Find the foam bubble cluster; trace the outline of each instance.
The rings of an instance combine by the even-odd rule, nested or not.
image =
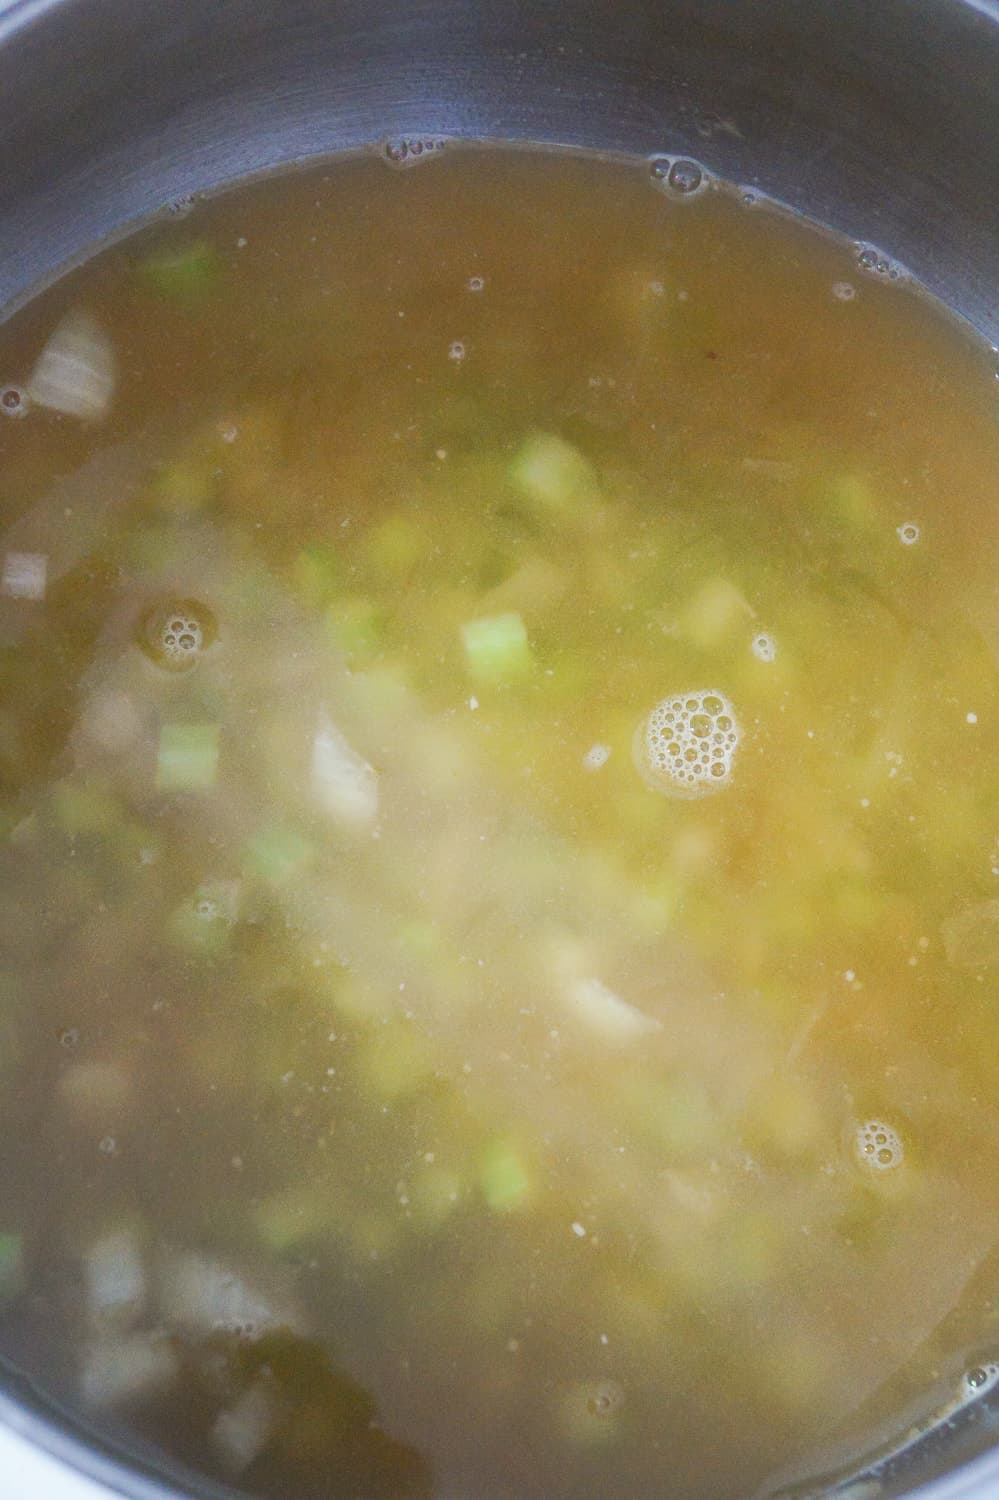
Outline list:
[[[767,632],[761,632],[753,637],[751,644],[752,654],[760,661],[770,663],[776,659],[777,651],[777,646],[775,638]]]
[[[719,790],[728,784],[741,733],[731,704],[723,694],[714,690],[703,690],[675,696],[658,703],[637,731],[634,745],[636,762],[643,777],[656,789],[676,797],[691,798]]]
[[[213,640],[216,632],[214,617],[207,607],[190,600],[179,600],[153,610],[143,617],[140,630],[140,644],[157,663],[171,671],[186,671],[193,667]]]
[[[891,1170],[901,1165],[904,1159],[904,1149],[902,1141],[898,1134],[891,1126],[880,1120],[872,1119],[864,1122],[857,1127],[855,1138],[855,1154],[861,1165],[875,1171]]]

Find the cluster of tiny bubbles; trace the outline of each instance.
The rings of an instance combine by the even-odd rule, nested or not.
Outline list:
[[[860,246],[858,250],[857,264],[861,270],[869,274],[886,277],[891,280],[898,280],[901,275],[901,268],[876,248],[869,246]]]
[[[26,392],[19,386],[11,384],[0,389],[0,413],[12,419],[20,419],[25,417],[28,413],[30,402]]]
[[[777,651],[777,644],[774,636],[766,632],[759,632],[752,638],[751,647],[752,654],[760,661],[766,663],[771,663],[776,659]]]
[[[611,754],[611,747],[601,743],[596,743],[585,752],[582,759],[582,766],[589,771],[595,771],[601,769],[607,762]]]
[[[172,217],[186,217],[193,209],[195,202],[194,194],[180,195],[164,205],[164,211]]]
[[[141,618],[138,641],[143,650],[159,665],[172,672],[188,671],[195,666],[216,635],[216,622],[213,614],[205,605],[188,599],[169,601],[150,610]]]
[[[882,1120],[870,1119],[858,1125],[855,1134],[854,1149],[858,1162],[866,1168],[876,1171],[891,1170],[901,1165],[904,1159],[904,1149],[902,1141],[897,1132]]]
[[[697,162],[687,158],[656,157],[650,162],[649,171],[654,181],[679,196],[691,196],[700,190],[706,183],[708,175],[703,167]]]
[[[845,281],[838,281],[832,284],[832,295],[838,300],[846,302],[854,299],[856,295],[856,290],[852,283]]]
[[[382,155],[388,164],[397,168],[406,168],[439,154],[445,149],[447,142],[445,138],[421,136],[391,138],[383,144]]]
[[[449,360],[455,363],[460,363],[466,358],[466,345],[460,339],[452,342],[449,348],[448,355]]]
[[[728,784],[741,734],[731,703],[716,690],[702,690],[665,699],[655,706],[636,732],[633,748],[636,764],[644,779],[655,789],[679,798],[691,798],[719,790]]]
[[[903,545],[910,546],[915,544],[919,539],[921,534],[919,526],[912,522],[907,522],[899,526],[896,530],[899,538]]]
[[[962,1393],[966,1399],[978,1399],[999,1385],[999,1362],[989,1361],[975,1366],[965,1371],[962,1377]]]

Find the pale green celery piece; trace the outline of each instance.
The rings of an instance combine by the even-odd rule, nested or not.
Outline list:
[[[259,1242],[273,1253],[280,1254],[293,1250],[304,1242],[320,1236],[334,1226],[334,1209],[327,1184],[321,1187],[313,1185],[296,1185],[267,1197],[254,1207],[252,1217],[253,1223]]]
[[[524,1206],[531,1195],[532,1185],[528,1170],[516,1145],[507,1138],[499,1137],[490,1142],[482,1153],[479,1164],[479,1186],[489,1209],[498,1212],[514,1211]]]
[[[468,621],[460,628],[470,675],[475,681],[488,685],[502,685],[520,681],[530,675],[535,664],[525,624],[520,614],[512,612]]]
[[[160,792],[209,790],[215,783],[218,771],[220,744],[219,726],[215,724],[164,724],[161,729],[158,755],[156,785]]]
[[[190,952],[211,955],[222,951],[228,944],[236,914],[236,881],[207,882],[190,898],[181,903],[174,911],[169,926],[170,935],[178,946]]]
[[[433,1057],[427,1044],[419,1034],[406,1023],[398,1022],[381,1027],[367,1038],[359,1048],[356,1057],[357,1074],[378,1098],[391,1102],[410,1096],[420,1091],[433,1075]]]
[[[574,446],[554,434],[536,431],[526,439],[512,462],[509,473],[510,480],[523,495],[541,509],[560,517],[583,513],[595,498],[598,488],[595,474],[590,464]]]
[[[312,855],[312,845],[306,837],[294,828],[279,823],[261,827],[244,845],[247,865],[251,872],[271,885],[280,886],[302,869]]]
[[[9,1302],[24,1289],[24,1271],[23,1240],[20,1234],[13,1232],[0,1232],[0,1304]]]
[[[118,800],[100,786],[75,783],[68,780],[58,783],[53,789],[53,806],[57,823],[62,831],[71,836],[94,834],[106,835],[118,829],[123,824],[123,812]]]
[[[189,454],[159,473],[155,483],[155,498],[160,509],[182,517],[199,511],[212,503],[217,492],[218,481],[216,472],[217,464],[213,454],[206,452],[202,454]]]
[[[729,580],[721,576],[715,576],[706,580],[686,606],[680,622],[684,636],[701,650],[710,650],[721,645],[752,617],[753,611],[739,588]]]
[[[364,596],[349,596],[333,601],[327,610],[325,618],[328,633],[333,645],[344,653],[349,662],[369,660],[381,650],[384,638],[384,627],[380,609]]]
[[[160,296],[179,303],[190,305],[198,303],[217,287],[222,269],[220,257],[212,244],[205,240],[197,240],[182,246],[155,250],[138,264],[138,273],[146,285]]]
[[[302,548],[296,556],[292,565],[292,580],[296,593],[307,608],[314,609],[326,607],[336,597],[340,574],[340,566],[335,551],[327,544],[317,543]]]
[[[410,572],[425,555],[434,535],[416,517],[402,513],[396,513],[374,526],[365,537],[364,550],[372,566],[381,574],[396,578]]]

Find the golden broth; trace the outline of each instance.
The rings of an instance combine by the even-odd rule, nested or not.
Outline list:
[[[720,187],[678,197],[642,164],[452,148],[402,173],[371,156],[237,190],[107,251],[10,321],[0,342],[0,428],[3,837],[0,1347],[91,1422],[260,1494],[470,1497],[738,1497],[859,1458],[914,1394],[944,1401],[993,1346],[999,1196],[999,836],[996,380],[986,351],[900,278],[868,272],[853,248]]]

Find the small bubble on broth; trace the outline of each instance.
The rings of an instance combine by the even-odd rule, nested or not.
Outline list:
[[[581,761],[585,770],[594,771],[601,769],[607,762],[611,754],[611,749],[607,744],[593,744],[583,757]]]
[[[0,414],[16,420],[26,417],[30,408],[30,400],[25,390],[18,385],[10,384],[0,389]]]
[[[694,160],[685,157],[675,158],[662,156],[653,158],[649,165],[649,172],[653,181],[678,197],[691,197],[697,194],[707,182],[707,174],[702,166]]]
[[[469,277],[466,283],[466,287],[468,291],[475,293],[483,291],[485,287],[485,278],[480,275],[474,275]]]
[[[175,600],[159,606],[144,614],[139,623],[138,642],[147,655],[159,665],[171,672],[183,672],[191,670],[215,638],[217,628],[214,615],[205,605],[191,600]]]
[[[921,534],[920,528],[916,523],[910,522],[905,522],[896,529],[896,533],[904,546],[911,546],[919,541]]]
[[[999,1362],[989,1361],[968,1369],[962,1376],[962,1394],[969,1399],[978,1399],[999,1386]]]
[[[427,135],[416,135],[389,139],[382,145],[381,152],[383,160],[394,169],[406,169],[439,155],[444,151],[448,143],[446,138]]]
[[[752,654],[760,661],[766,663],[771,663],[775,661],[777,653],[777,644],[773,635],[767,632],[760,632],[754,636],[751,645]]]
[[[458,340],[452,342],[449,348],[448,355],[449,360],[455,363],[460,363],[464,361],[467,352],[465,342]]]
[[[637,767],[644,780],[654,789],[679,798],[697,797],[720,790],[729,783],[741,733],[732,704],[717,690],[700,690],[663,700],[655,706],[636,732],[633,749]]]
[[[878,1119],[870,1119],[860,1124],[856,1129],[854,1141],[854,1155],[858,1163],[865,1168],[875,1172],[890,1171],[902,1165],[905,1153],[902,1139],[893,1127]]]
[[[832,287],[832,294],[838,301],[847,302],[853,300],[856,295],[856,290],[852,283],[845,281],[836,281]]]
[[[623,1387],[613,1381],[602,1381],[596,1386],[588,1400],[588,1407],[592,1415],[599,1417],[606,1417],[611,1415],[623,1406],[625,1397]]]

